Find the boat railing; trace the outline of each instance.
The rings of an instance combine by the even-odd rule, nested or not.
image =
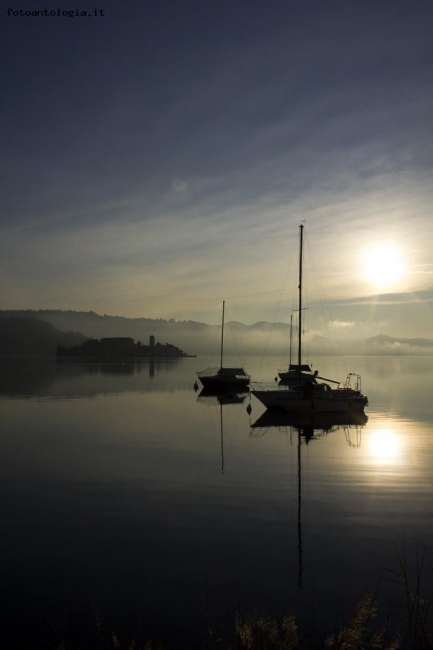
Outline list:
[[[357,391],[361,393],[361,375],[354,373],[348,373],[348,374],[344,383],[342,387],[344,389],[351,389]]]

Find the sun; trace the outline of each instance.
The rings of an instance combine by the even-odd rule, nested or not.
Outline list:
[[[405,266],[402,254],[398,248],[394,244],[383,243],[368,249],[364,255],[364,277],[378,288],[391,287],[397,284],[403,276],[405,272]]]

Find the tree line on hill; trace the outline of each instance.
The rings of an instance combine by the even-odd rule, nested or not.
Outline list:
[[[23,355],[54,355],[58,345],[69,346],[80,345],[87,339],[81,332],[64,331],[57,330],[54,326],[47,322],[33,318],[13,317],[8,316],[0,318],[0,354]]]
[[[17,317],[6,315],[0,313],[0,355],[44,355],[62,357],[127,358],[138,357],[182,357],[187,356],[183,350],[173,344],[156,342],[152,345],[143,345],[139,340],[136,344],[132,338],[116,337],[97,339],[90,338],[81,332],[73,331],[62,331],[54,327],[51,323],[32,317]]]
[[[140,341],[136,342],[131,338],[121,337],[111,337],[99,339],[90,339],[78,346],[68,347],[58,344],[55,355],[59,358],[68,358],[72,357],[102,359],[121,359],[144,358],[175,358],[188,356],[180,348],[168,343],[163,344],[151,341],[150,345],[143,345]]]

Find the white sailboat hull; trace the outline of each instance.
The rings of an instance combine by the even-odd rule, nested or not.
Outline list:
[[[309,413],[313,412],[322,413],[337,413],[357,411],[362,411],[367,403],[367,399],[364,395],[358,394],[355,390],[351,395],[344,389],[339,395],[339,390],[331,390],[319,395],[309,396],[297,390],[268,390],[252,389],[252,393],[267,409],[283,409],[292,413]]]

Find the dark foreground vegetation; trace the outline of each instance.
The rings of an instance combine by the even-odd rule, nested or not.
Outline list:
[[[297,609],[295,600],[292,610],[276,615],[265,608],[255,612],[244,612],[239,602],[231,611],[216,611],[209,600],[207,575],[201,608],[190,612],[188,605],[185,609],[161,611],[156,621],[144,603],[152,602],[152,594],[144,593],[142,608],[131,614],[127,605],[122,613],[105,612],[98,606],[82,603],[78,595],[66,606],[55,601],[63,597],[46,594],[27,596],[24,583],[16,586],[3,584],[3,589],[0,593],[0,629],[3,649],[54,650],[433,650],[433,548],[420,542],[420,549],[411,557],[398,554],[395,569],[383,569],[374,593],[364,593],[352,609],[343,603],[334,620],[320,615],[315,603],[311,602],[311,612]],[[329,594],[332,595],[333,584],[329,584]]]
[[[19,627],[10,635],[16,642],[8,645],[8,649],[16,648],[70,650],[274,650],[433,650],[433,634],[428,625],[429,602],[407,591],[407,601],[398,618],[398,627],[388,619],[378,623],[378,605],[373,596],[367,595],[360,601],[352,613],[338,626],[321,638],[317,630],[299,630],[295,615],[290,612],[279,619],[261,612],[248,617],[234,613],[230,632],[224,635],[216,634],[213,628],[212,619],[206,609],[197,622],[203,631],[193,640],[184,638],[181,634],[173,640],[173,632],[150,638],[145,626],[137,621],[105,618],[97,608],[93,608],[86,613],[79,614],[66,610],[60,615],[53,616],[45,612],[44,619],[35,619],[33,628]],[[168,613],[166,622],[168,630],[173,621]],[[8,637],[8,631],[3,628],[3,633]]]

